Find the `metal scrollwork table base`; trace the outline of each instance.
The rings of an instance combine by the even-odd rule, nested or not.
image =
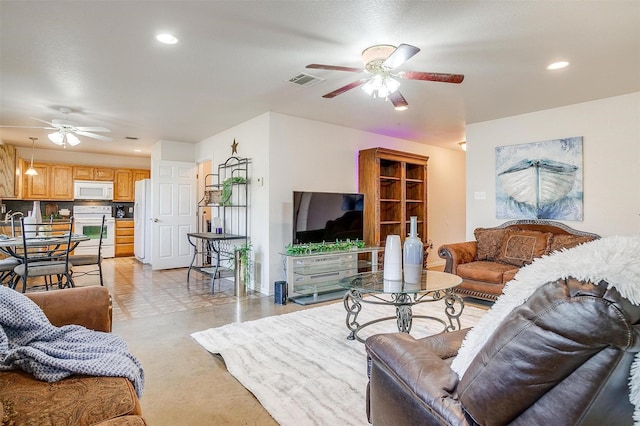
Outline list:
[[[464,300],[454,292],[453,288],[461,283],[461,278],[455,275],[442,272],[424,270],[420,282],[415,284],[383,279],[383,272],[368,272],[345,278],[341,281],[341,285],[347,289],[343,301],[346,312],[346,326],[350,332],[347,339],[365,342],[358,334],[364,328],[383,321],[396,320],[399,332],[410,333],[414,318],[425,319],[440,322],[443,326],[443,332],[451,331],[460,329],[460,317],[464,308]],[[361,324],[357,321],[364,304],[371,304],[395,306],[396,315],[375,319]],[[440,318],[430,316],[413,314],[412,307],[418,304],[438,301],[444,299],[446,315],[448,322]]]

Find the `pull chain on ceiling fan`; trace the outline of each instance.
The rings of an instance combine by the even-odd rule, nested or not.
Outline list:
[[[342,71],[359,73],[364,72],[371,74],[370,77],[357,80],[324,95],[323,98],[332,98],[360,86],[366,93],[375,98],[383,98],[391,101],[396,110],[404,110],[408,109],[408,103],[399,91],[400,83],[397,79],[412,80],[433,81],[460,84],[463,80],[465,75],[457,74],[429,73],[425,72],[409,71],[392,72],[421,50],[417,47],[406,44],[402,44],[397,47],[390,45],[377,45],[369,47],[362,52],[362,57],[364,68],[357,68],[318,64],[309,64],[305,68]]]

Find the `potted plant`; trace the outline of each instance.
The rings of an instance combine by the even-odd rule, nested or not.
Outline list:
[[[250,282],[251,278],[252,263],[251,258],[252,245],[251,241],[249,241],[234,248],[234,270],[235,292],[235,296],[242,296],[246,295],[246,285]]]
[[[241,184],[246,183],[246,179],[241,176],[236,176],[225,179],[222,184],[222,190],[220,198],[222,205],[226,206],[230,206],[232,204],[231,202],[232,188],[233,184]]]

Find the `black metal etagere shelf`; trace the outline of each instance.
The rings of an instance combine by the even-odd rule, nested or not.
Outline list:
[[[231,156],[224,163],[218,164],[217,173],[206,174],[204,181],[204,195],[198,203],[198,233],[218,233],[219,237],[198,238],[193,244],[196,250],[194,261],[199,257],[197,264],[192,261],[191,269],[196,269],[203,273],[212,276],[212,293],[214,276],[225,271],[233,259],[235,247],[244,244],[248,243],[250,231],[249,226],[249,173],[250,159]],[[204,221],[205,209],[211,209],[211,221]]]

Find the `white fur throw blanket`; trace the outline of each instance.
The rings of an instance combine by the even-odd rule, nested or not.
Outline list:
[[[489,339],[502,320],[516,307],[524,303],[538,287],[550,282],[569,277],[596,283],[604,279],[625,298],[635,305],[640,305],[640,235],[607,237],[554,253],[537,259],[531,264],[521,268],[512,281],[506,284],[503,295],[499,297],[489,312],[480,319],[477,324],[467,335],[451,367],[461,378],[478,352]],[[634,406],[634,423],[640,426],[640,354],[637,354],[631,367],[629,383],[630,393],[630,401]]]
[[[143,370],[138,360],[130,354],[123,339],[113,334],[90,330],[78,325],[70,325],[59,327],[53,326],[38,305],[23,294],[0,285],[0,371],[6,370],[19,369],[29,373],[39,380],[54,382],[75,374],[98,376],[123,377],[128,378],[133,384],[139,398],[142,394],[144,382]]]

